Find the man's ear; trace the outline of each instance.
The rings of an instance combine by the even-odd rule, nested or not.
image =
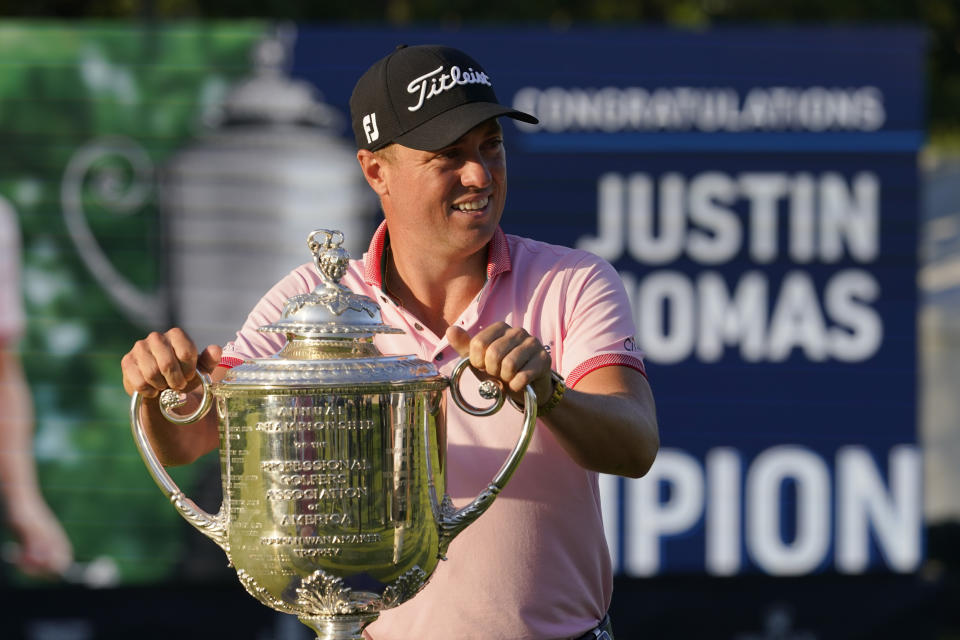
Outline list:
[[[378,196],[382,197],[388,193],[386,177],[386,164],[385,160],[367,149],[360,149],[357,153],[357,159],[361,167],[364,176],[369,185]]]

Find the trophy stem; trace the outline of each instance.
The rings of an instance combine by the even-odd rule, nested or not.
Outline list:
[[[298,619],[317,634],[317,640],[364,640],[362,630],[379,616],[378,612],[366,614],[360,614],[349,616],[337,616],[299,617]]]

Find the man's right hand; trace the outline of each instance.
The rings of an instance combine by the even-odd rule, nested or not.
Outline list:
[[[121,360],[124,389],[131,395],[136,392],[149,399],[141,407],[141,424],[159,460],[165,465],[173,466],[187,464],[215,448],[218,443],[218,434],[216,412],[210,411],[194,423],[183,428],[166,420],[160,412],[158,402],[152,399],[168,388],[185,392],[194,390],[200,385],[200,379],[196,372],[213,373],[220,361],[222,350],[218,345],[211,345],[198,354],[196,346],[182,329],[174,328],[162,334],[155,331],[137,343]],[[199,393],[193,392],[190,402],[199,403]],[[219,371],[212,376],[215,382],[223,375]]]
[[[136,342],[133,347],[121,360],[124,388],[131,396],[135,391],[146,397],[155,397],[161,392],[169,388],[180,391],[187,391],[197,386],[199,379],[196,373],[197,369],[210,374],[219,363],[222,350],[218,345],[210,345],[198,354],[197,346],[181,328],[173,328],[164,333],[153,332],[143,339]]]

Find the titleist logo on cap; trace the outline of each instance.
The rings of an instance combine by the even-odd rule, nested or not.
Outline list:
[[[443,73],[445,67],[442,65],[434,70],[416,78],[407,85],[407,92],[417,97],[417,103],[407,107],[410,112],[418,111],[426,101],[459,85],[476,84],[481,84],[492,87],[489,76],[481,71],[476,71],[471,67],[464,71],[458,66],[451,66],[448,73]]]

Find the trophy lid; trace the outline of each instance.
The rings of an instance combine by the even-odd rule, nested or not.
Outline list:
[[[349,254],[341,245],[344,238],[340,231],[319,229],[310,233],[307,243],[322,281],[312,292],[289,297],[279,320],[258,329],[263,332],[284,333],[287,338],[287,345],[276,355],[246,361],[229,371],[219,387],[220,393],[252,387],[316,388],[361,391],[377,387],[425,389],[443,389],[448,383],[432,363],[424,361],[413,355],[387,356],[380,354],[373,342],[373,336],[380,334],[400,334],[402,330],[383,323],[379,306],[369,297],[355,293],[339,283],[349,264]]]
[[[312,292],[293,296],[287,300],[280,319],[257,330],[264,332],[285,333],[290,339],[364,339],[380,333],[403,333],[403,331],[382,322],[379,307],[370,297],[354,293],[339,283],[349,264],[349,253],[341,246],[344,238],[342,232],[334,230],[317,229],[308,236],[307,244],[314,256],[314,261],[322,281]]]

